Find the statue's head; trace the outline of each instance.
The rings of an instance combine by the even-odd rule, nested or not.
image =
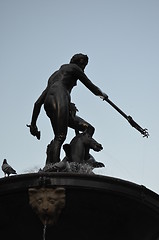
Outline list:
[[[88,56],[81,53],[77,54],[76,54],[71,58],[70,63],[72,63],[77,64],[83,71],[88,63]]]
[[[39,217],[42,223],[48,225],[52,225],[56,223],[61,212],[65,205],[65,189],[60,187],[59,187],[55,189],[49,188],[39,188],[41,189],[31,188],[29,190],[29,202],[33,209]]]

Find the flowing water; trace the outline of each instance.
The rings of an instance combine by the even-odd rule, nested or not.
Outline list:
[[[46,229],[47,225],[45,224],[43,228],[43,240],[46,240],[46,237],[45,239],[46,235]]]

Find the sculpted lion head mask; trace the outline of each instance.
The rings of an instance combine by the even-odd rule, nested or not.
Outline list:
[[[41,221],[44,225],[52,225],[56,223],[61,212],[65,205],[65,189],[59,187],[59,188],[52,189],[54,188],[42,188],[38,189],[34,188],[31,188],[28,190],[29,194],[29,202],[31,206],[36,213],[39,217]]]

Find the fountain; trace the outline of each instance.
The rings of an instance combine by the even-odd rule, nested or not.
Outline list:
[[[96,168],[104,167],[104,164],[96,161],[90,153],[90,149],[99,152],[104,148],[92,137],[95,129],[92,125],[76,115],[77,111],[76,105],[70,102],[69,94],[76,83],[78,79],[94,94],[106,101],[112,106],[135,128],[145,137],[149,135],[146,129],[141,128],[131,117],[127,115],[112,102],[109,100],[108,96],[104,93],[88,79],[84,72],[84,69],[88,62],[88,56],[81,54],[76,54],[72,58],[69,64],[65,64],[49,78],[48,85],[34,105],[31,123],[32,124],[28,125],[31,134],[40,140],[40,132],[36,126],[36,122],[43,104],[47,115],[50,118],[55,137],[47,147],[46,165],[36,173],[21,174],[10,177],[11,171],[8,176],[0,179],[0,235],[1,239],[9,240],[14,238],[17,240],[49,240],[56,239],[61,240],[65,239],[74,240],[90,240],[103,239],[114,240],[118,239],[127,240],[159,240],[159,195],[141,185],[136,184],[116,178],[98,175],[94,174],[93,169]],[[63,144],[65,140],[68,127],[75,129],[75,136],[69,144]],[[60,153],[62,145],[66,154],[64,159],[60,160]],[[5,164],[3,170],[8,169]]]
[[[64,238],[72,240],[91,239],[125,239],[156,240],[159,235],[159,195],[143,186],[119,179],[110,177],[92,174],[64,173],[35,173],[12,176],[0,179],[0,210],[1,214],[0,223],[0,233],[2,238],[7,240],[15,238],[18,240],[32,240],[36,239],[43,240],[49,240],[56,239],[61,240]],[[42,201],[41,197],[45,200],[41,206]]]

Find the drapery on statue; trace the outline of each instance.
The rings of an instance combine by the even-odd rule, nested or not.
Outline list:
[[[40,131],[39,133],[36,123],[42,106],[43,104],[47,115],[50,119],[54,135],[53,141],[51,143],[51,148],[50,152],[52,157],[46,160],[46,164],[60,162],[60,155],[61,147],[64,142],[66,138],[68,127],[74,128],[77,131],[84,131],[88,129],[91,137],[94,132],[94,127],[82,119],[75,115],[70,114],[72,105],[71,102],[71,97],[70,95],[73,88],[77,84],[77,80],[80,80],[93,94],[102,98],[103,100],[109,97],[104,93],[95,85],[90,81],[84,72],[85,67],[88,63],[88,56],[80,53],[81,54],[75,54],[71,59],[69,64],[65,64],[60,67],[60,69],[53,73],[48,80],[48,84],[46,88],[42,93],[34,105],[32,116],[31,124],[26,126],[30,127],[30,133],[38,139],[40,139]]]

